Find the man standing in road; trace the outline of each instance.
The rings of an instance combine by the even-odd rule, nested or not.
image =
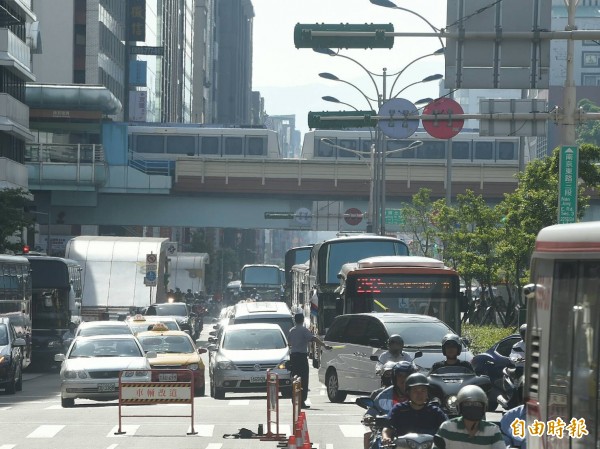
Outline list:
[[[302,387],[302,408],[310,408],[306,403],[308,392],[308,378],[309,374],[308,355],[308,344],[312,342],[329,350],[331,346],[326,345],[317,337],[312,334],[308,329],[304,327],[304,313],[298,313],[294,315],[295,326],[290,329],[288,336],[288,341],[290,348],[291,376],[300,376]]]

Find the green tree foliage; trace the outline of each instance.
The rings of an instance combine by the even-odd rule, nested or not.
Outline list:
[[[20,232],[24,228],[30,228],[34,221],[25,213],[25,208],[30,204],[29,193],[22,189],[7,189],[5,190],[0,190],[0,253],[4,253],[10,250],[15,251],[21,249],[21,243],[10,243],[9,238]]]
[[[594,120],[586,120],[577,126],[577,136],[578,134],[577,143],[578,145],[587,144],[591,144],[596,146],[600,146],[600,121]],[[581,99],[577,106],[586,112],[591,112],[595,113],[600,112],[600,108],[595,103],[588,99]]]
[[[433,202],[431,198],[431,189],[421,188],[412,198],[412,202],[402,204],[402,211],[404,222],[400,227],[400,231],[410,235],[412,239],[411,248],[411,254],[416,255],[430,257],[436,257],[435,251],[436,239],[436,229],[432,226],[431,217]]]

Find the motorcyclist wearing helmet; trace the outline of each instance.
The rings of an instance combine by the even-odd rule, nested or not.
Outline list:
[[[383,367],[380,374],[381,376],[381,387],[373,391],[370,396],[374,399],[383,391],[389,387],[393,385],[392,371],[397,362],[387,361]]]
[[[487,406],[487,397],[485,393],[480,387],[473,385],[464,386],[459,392],[456,401],[459,416],[443,423],[435,435],[432,449],[459,449],[485,447],[491,449],[506,449],[502,434],[497,425],[484,419]]]
[[[527,324],[520,325],[519,331],[521,338],[521,340],[513,345],[509,357],[512,363],[517,367],[523,367],[525,360],[525,341],[527,329]]]
[[[458,359],[458,357],[461,353],[462,349],[462,343],[460,338],[458,335],[449,333],[442,338],[442,352],[446,359],[433,364],[429,374],[435,373],[439,368],[451,366],[456,367],[462,367],[474,371],[470,362]]]
[[[382,412],[388,413],[395,404],[409,400],[405,390],[405,382],[409,375],[418,371],[412,362],[401,361],[396,363],[392,362],[387,362],[384,366],[382,378],[382,383],[388,368],[390,373],[389,377],[390,385],[385,388],[375,390],[371,395],[378,409],[371,408],[367,412],[368,415],[375,416]],[[372,432],[368,430],[364,437],[364,447],[367,449],[370,443]]]
[[[408,401],[397,404],[392,408],[388,416],[391,427],[384,428],[382,434],[382,443],[387,444],[391,443],[393,437],[404,435],[408,433],[418,433],[434,435],[439,427],[443,423],[448,419],[444,412],[437,406],[428,402],[428,391],[429,383],[425,375],[418,373],[413,373],[407,379],[405,385],[409,399]]]
[[[382,353],[379,357],[378,361],[376,365],[376,373],[380,374],[381,371],[386,362],[391,361],[396,362],[405,361],[412,362],[412,358],[407,354],[403,352],[404,345],[404,341],[402,337],[398,334],[394,334],[389,337],[388,342],[388,350]]]

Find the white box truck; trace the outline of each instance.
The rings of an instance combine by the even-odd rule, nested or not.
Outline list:
[[[206,253],[177,253],[177,255],[169,257],[169,289],[178,287],[185,294],[189,288],[193,293],[200,292],[205,292],[205,274],[206,266],[209,262],[209,255]]]
[[[168,238],[93,236],[80,236],[70,240],[66,247],[66,257],[75,260],[81,265],[83,290],[82,301],[82,318],[89,320],[115,318],[136,308],[146,307],[156,302],[165,302],[166,298],[164,274],[168,268],[167,259]],[[156,255],[154,275],[150,276],[156,285],[151,287],[145,284],[147,257],[150,253]]]

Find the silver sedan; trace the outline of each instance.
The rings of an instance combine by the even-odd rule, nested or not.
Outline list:
[[[124,371],[123,380],[141,382],[150,380],[150,373],[136,370],[147,370],[151,369],[148,358],[157,357],[155,352],[144,353],[143,349],[137,339],[131,335],[101,335],[86,337],[76,337],[66,354],[57,354],[54,360],[62,362],[60,373],[61,383],[61,403],[63,407],[73,407],[76,398],[106,401],[118,399],[119,395],[119,374]]]

